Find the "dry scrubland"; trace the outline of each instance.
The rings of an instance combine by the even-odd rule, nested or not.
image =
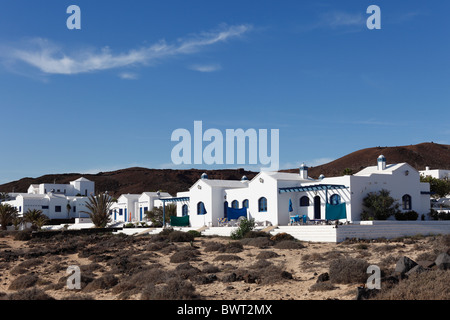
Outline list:
[[[375,264],[381,268],[383,277],[390,280],[382,282],[382,290],[370,299],[408,299],[435,300],[450,299],[450,270],[442,270],[432,266],[422,273],[412,274],[396,283],[393,274],[398,260],[405,255],[415,261],[434,261],[440,253],[450,251],[450,236],[412,237],[387,241],[346,241],[340,244],[299,242],[284,234],[274,237],[261,233],[251,233],[249,238],[238,240],[216,237],[197,237],[177,231],[151,236],[132,236],[105,234],[89,235],[57,235],[48,239],[28,238],[26,233],[2,233],[0,239],[0,299],[9,300],[63,299],[68,300],[110,300],[125,299],[170,300],[195,299],[220,300],[245,299],[251,300],[270,299],[316,300],[329,299],[351,300],[356,299],[358,289],[367,279],[366,269],[368,265]],[[66,287],[67,267],[77,265],[81,270],[81,290],[71,290]]]

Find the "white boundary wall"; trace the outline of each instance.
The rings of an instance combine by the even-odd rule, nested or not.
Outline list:
[[[273,236],[280,233],[287,233],[299,240],[313,242],[331,242],[338,243],[350,238],[367,239],[375,239],[382,238],[391,239],[404,236],[427,235],[450,234],[450,221],[362,221],[362,222],[346,225],[339,225],[337,228],[333,225],[317,225],[295,226],[281,226],[277,227],[270,232]],[[238,227],[210,227],[201,231],[202,235],[209,236],[221,236],[228,237]],[[124,233],[130,235],[141,233],[146,230],[145,228],[125,228],[118,233]],[[162,231],[162,227],[153,229],[148,229],[148,234],[157,234]],[[199,229],[190,227],[188,228],[173,228],[176,230],[186,231]]]

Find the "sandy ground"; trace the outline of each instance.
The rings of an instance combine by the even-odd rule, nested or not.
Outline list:
[[[205,252],[206,243],[213,241],[226,244],[233,240],[226,238],[209,238],[199,237],[192,243],[199,250],[200,254],[197,261],[190,261],[191,265],[200,269],[207,265],[217,266],[221,272],[214,273],[220,278],[238,268],[246,268],[257,262],[256,258],[259,253],[265,251],[275,252],[278,256],[267,260],[292,274],[292,279],[283,280],[272,284],[248,283],[243,281],[227,282],[217,281],[207,284],[195,284],[195,289],[202,299],[213,300],[262,300],[320,300],[329,299],[350,300],[355,299],[357,288],[361,283],[347,284],[335,284],[336,289],[323,291],[311,291],[311,287],[315,284],[319,275],[329,271],[330,260],[338,256],[364,259],[371,264],[383,264],[384,268],[394,268],[396,259],[405,255],[413,259],[417,258],[420,254],[430,250],[433,239],[427,237],[410,241],[385,243],[381,242],[344,244],[324,243],[311,243],[303,242],[304,248],[300,249],[279,249],[272,247],[261,248],[245,245],[243,251],[235,254],[243,260],[236,261],[216,261],[215,257],[224,253],[214,252]],[[92,259],[80,258],[78,253],[43,256],[44,262],[40,264],[26,268],[23,274],[33,274],[39,276],[39,281],[35,286],[43,290],[52,297],[59,299],[76,294],[87,294],[82,291],[70,290],[65,286],[56,290],[49,288],[49,284],[56,284],[62,277],[66,276],[66,268],[71,265],[84,266],[92,263]],[[0,258],[0,292],[8,294],[17,291],[8,289],[11,283],[18,275],[11,271],[26,260],[22,257],[15,261],[6,261]],[[18,241],[9,236],[0,238],[0,252],[6,251],[29,250],[38,248],[41,244],[28,241]],[[152,252],[151,259],[141,261],[145,264],[158,263],[168,270],[176,268],[179,264],[170,262],[171,253]],[[87,293],[96,300],[116,300],[119,296],[112,293],[112,289],[100,290]],[[133,244],[133,248],[143,254],[150,240],[146,239]],[[108,271],[110,267],[105,262],[96,262],[103,267],[93,272],[96,277],[100,277],[102,273]],[[176,247],[190,246],[190,243],[175,243]],[[128,299],[139,299],[139,294],[135,294]],[[55,265],[61,266],[56,269]]]

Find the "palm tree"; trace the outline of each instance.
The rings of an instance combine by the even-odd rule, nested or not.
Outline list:
[[[28,209],[24,216],[24,221],[32,224],[32,229],[35,230],[40,230],[42,227],[48,220],[48,219],[43,213],[41,210],[33,209],[34,210]]]
[[[89,196],[88,201],[85,205],[88,211],[80,211],[88,214],[94,225],[98,228],[103,228],[107,226],[107,224],[111,222],[111,218],[109,212],[113,204],[113,200],[108,194],[104,193],[100,193],[100,194],[96,196],[92,195]]]
[[[13,207],[8,204],[0,204],[0,219],[1,229],[3,230],[7,230],[7,225],[13,222],[14,219],[16,219],[18,213],[17,209]]]

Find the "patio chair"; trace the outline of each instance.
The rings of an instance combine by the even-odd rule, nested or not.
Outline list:
[[[300,223],[300,219],[299,215],[294,215],[296,216],[290,216],[290,221],[291,225],[298,225]]]
[[[218,218],[218,226],[221,227],[227,226],[228,222],[228,219],[226,218]]]

